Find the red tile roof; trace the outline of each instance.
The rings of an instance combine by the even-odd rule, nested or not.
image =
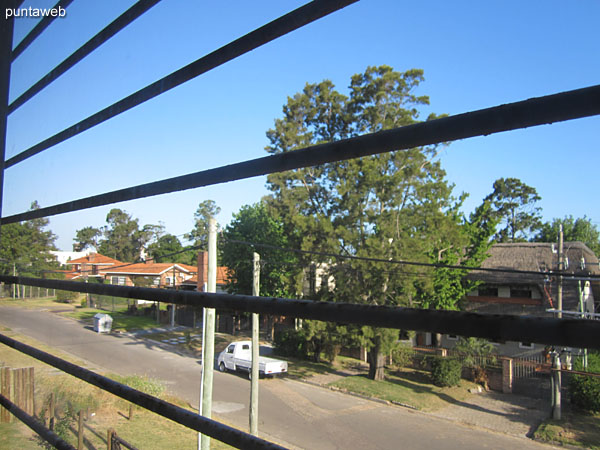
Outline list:
[[[191,273],[195,272],[194,267],[171,263],[138,263],[134,264],[124,265],[120,267],[108,267],[100,269],[100,273],[107,274],[117,273],[121,274],[142,275],[159,275],[173,269],[174,267],[179,271]]]
[[[91,253],[84,257],[69,261],[65,264],[80,264],[103,265],[122,265],[122,262],[112,258],[102,255],[98,253]]]

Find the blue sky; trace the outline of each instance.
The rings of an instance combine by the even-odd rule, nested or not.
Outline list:
[[[3,216],[24,212],[35,199],[43,206],[267,155],[265,132],[272,126],[287,98],[302,89],[305,83],[330,79],[344,92],[352,75],[371,65],[387,64],[399,71],[422,67],[426,76],[417,93],[430,96],[431,105],[421,111],[424,119],[429,112],[454,114],[598,84],[600,77],[600,2],[595,0],[559,1],[412,1],[364,0],[270,43],[6,170],[3,203]],[[7,158],[16,154],[215,49],[305,3],[279,0],[265,1],[204,2],[193,0],[164,0],[19,109],[8,119]],[[439,156],[456,193],[470,193],[464,208],[468,214],[487,195],[498,177],[515,177],[538,189],[545,220],[570,215],[589,218],[600,227],[599,116],[569,122],[454,142]],[[68,7],[66,18],[57,20],[15,62],[11,75],[11,101],[134,3],[130,0],[76,0]],[[168,232],[181,236],[192,228],[194,211],[201,200],[214,199],[223,210],[217,220],[225,225],[242,205],[255,202],[267,193],[264,176],[248,180],[112,205],[127,211],[142,224],[164,222]],[[103,225],[110,206],[50,217],[50,229],[59,236],[57,247],[70,251],[77,228]],[[16,43],[35,25],[35,19],[16,19]],[[26,0],[23,6],[50,7],[55,0]]]

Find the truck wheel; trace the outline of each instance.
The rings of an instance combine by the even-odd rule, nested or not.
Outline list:
[[[224,372],[228,371],[227,370],[223,362],[222,361],[219,365],[219,371],[224,373]]]

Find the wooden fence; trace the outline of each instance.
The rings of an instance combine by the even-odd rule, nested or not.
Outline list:
[[[27,413],[33,416],[35,407],[34,402],[34,367],[12,369],[9,367],[2,367],[0,370],[0,388],[1,394]],[[8,423],[12,421],[12,414],[6,409],[0,406],[0,423]]]

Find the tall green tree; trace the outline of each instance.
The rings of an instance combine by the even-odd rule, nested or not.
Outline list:
[[[268,186],[272,193],[269,203],[289,229],[296,230],[299,245],[306,249],[380,258],[428,261],[428,255],[436,254],[449,245],[448,236],[458,236],[456,220],[448,215],[448,211],[456,211],[459,201],[452,196],[452,185],[446,181],[444,172],[436,158],[438,146],[430,146],[386,153],[268,176]],[[412,124],[418,121],[419,107],[429,103],[428,97],[414,94],[424,75],[420,69],[398,72],[387,66],[367,68],[366,72],[352,76],[348,96],[337,91],[331,81],[306,85],[303,91],[289,98],[283,109],[283,118],[276,120],[274,129],[268,131],[268,153],[284,153],[306,146]],[[355,260],[341,264],[325,259],[321,262],[330,264],[336,285],[331,300],[381,305],[414,305],[420,288],[413,269],[401,268],[391,269],[389,264],[359,261]],[[399,337],[397,331],[363,326],[357,333],[369,350],[370,378],[382,380],[384,356]]]
[[[227,267],[230,271],[228,286],[229,292],[249,295],[252,294],[253,266],[253,253],[257,252],[261,258],[260,289],[261,296],[289,297],[298,295],[297,288],[297,282],[300,272],[295,254],[274,248],[256,247],[233,241],[240,241],[271,245],[276,247],[287,248],[289,244],[281,222],[275,219],[268,211],[263,203],[256,204],[242,206],[225,229],[222,236],[221,253],[221,264]]]
[[[535,242],[558,242],[559,228],[561,224],[563,228],[563,239],[566,241],[579,241],[585,243],[596,255],[600,257],[600,232],[595,224],[593,224],[590,219],[586,217],[574,219],[572,216],[567,216],[563,219],[554,218],[551,222],[546,222],[542,225],[540,230],[533,240]]]
[[[211,217],[215,217],[220,213],[221,209],[213,200],[205,200],[200,203],[194,215],[194,227],[189,233],[185,235],[185,238],[193,242],[193,246],[199,246],[201,250],[207,251],[208,247],[208,222]]]
[[[76,231],[76,235],[74,239],[73,251],[80,252],[90,248],[97,249],[98,247],[98,242],[102,234],[101,229],[88,226]]]
[[[2,225],[0,244],[0,267],[3,274],[12,275],[15,268],[19,275],[41,277],[44,271],[56,269],[58,266],[50,252],[56,249],[55,244],[56,236],[48,229],[49,221],[46,217],[23,222]],[[39,204],[35,200],[31,205],[30,210],[39,209]]]
[[[493,183],[493,192],[484,199],[491,203],[493,209],[492,214],[499,222],[499,229],[494,237],[497,242],[515,242],[528,240],[541,226],[541,208],[535,205],[541,198],[535,189],[516,178],[500,178]]]
[[[165,234],[149,245],[147,249],[149,258],[153,259],[157,262],[171,262],[189,264],[193,258],[195,252],[188,252],[184,251],[184,248],[178,238],[171,234]]]

